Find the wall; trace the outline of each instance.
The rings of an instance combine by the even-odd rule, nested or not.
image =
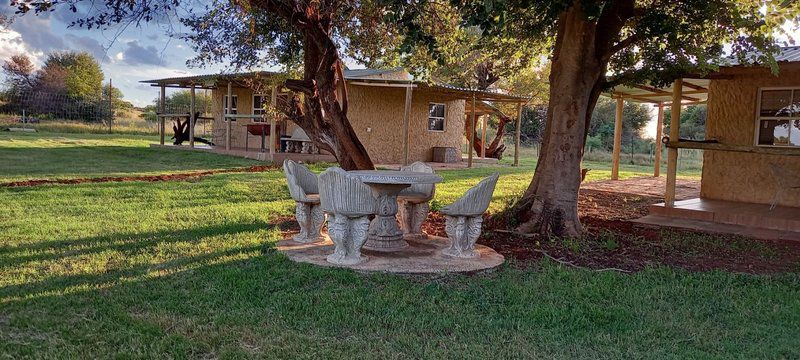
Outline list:
[[[223,120],[223,96],[227,94],[227,86],[224,85],[212,90],[212,114],[214,118],[213,136],[216,146],[225,147],[225,139],[226,124]],[[245,136],[248,136],[248,146],[251,150],[260,148],[261,140],[261,136],[248,134],[243,124],[252,123],[253,119],[245,119],[239,118],[231,124],[231,144],[233,148],[245,148]],[[241,88],[233,87],[232,94],[238,96],[237,105],[238,114],[253,114],[253,107],[252,90],[245,88]],[[289,135],[295,125],[291,124],[287,126]],[[265,94],[269,98],[269,90],[265,90]],[[264,148],[269,148],[268,142]]]
[[[712,80],[709,87],[708,118],[706,128],[706,136],[710,139],[716,139],[725,144],[750,146],[754,145],[756,113],[758,91],[760,87],[778,87],[785,86],[800,87],[800,64],[782,65],[779,76],[774,76],[767,69],[757,68],[728,68],[722,69],[723,74],[732,75],[733,79]],[[714,151],[704,151],[704,158],[701,196],[705,198],[758,203],[769,203],[777,188],[769,169],[769,163],[777,163],[800,175],[800,156],[784,156]],[[800,191],[786,191],[779,201],[779,205],[792,206],[800,206]]]
[[[400,88],[351,85],[348,88],[349,101],[348,116],[355,131],[375,164],[403,164],[403,122],[405,98],[405,88]],[[413,95],[409,130],[410,140],[409,161],[432,161],[432,148],[436,146],[461,148],[464,129],[464,101],[445,98],[441,95],[423,91],[414,91]],[[226,85],[212,91],[213,102],[212,111],[214,118],[214,141],[217,146],[225,146],[225,124],[222,119],[223,107],[223,95],[227,94]],[[445,132],[427,131],[428,106],[430,102],[444,103],[446,108]],[[244,88],[233,88],[233,94],[238,96],[238,114],[252,113],[252,91]],[[232,146],[236,148],[245,146],[245,129],[240,124],[253,122],[247,119],[239,119],[231,125]],[[258,148],[260,144],[260,136],[249,135],[250,148]],[[290,133],[297,126],[289,122],[286,133]]]
[[[405,98],[405,88],[398,88],[353,85],[348,87],[349,99],[349,119],[356,133],[375,164],[402,164],[404,160],[403,151],[403,122]],[[419,90],[412,93],[411,116],[409,122],[409,136],[410,140],[409,161],[432,161],[432,148],[437,146],[461,148],[464,129],[464,101],[445,98],[441,95]],[[445,131],[440,132],[428,131],[428,106],[430,102],[444,103],[446,107]]]

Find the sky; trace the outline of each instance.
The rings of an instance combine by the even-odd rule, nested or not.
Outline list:
[[[225,66],[219,65],[202,68],[189,68],[185,62],[194,56],[194,52],[184,41],[167,36],[169,27],[165,24],[148,23],[139,28],[132,26],[120,33],[114,30],[89,30],[67,26],[75,19],[81,17],[80,11],[77,15],[63,9],[55,12],[36,16],[32,13],[16,18],[8,28],[0,28],[0,62],[4,61],[16,54],[25,54],[31,57],[37,65],[41,66],[48,53],[55,51],[72,50],[89,52],[98,60],[105,75],[105,84],[111,78],[114,86],[122,89],[125,99],[137,106],[149,105],[158,95],[158,89],[138,81],[169,77],[221,72]],[[4,1],[0,6],[0,14],[11,16],[15,10]]]

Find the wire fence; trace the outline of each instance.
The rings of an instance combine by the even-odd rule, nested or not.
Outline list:
[[[60,93],[52,93],[36,91],[22,91],[20,92],[8,92],[0,93],[0,113],[12,116],[19,122],[26,123],[37,123],[48,120],[57,120],[76,121],[109,125],[113,119],[113,107],[110,99],[102,96],[92,97],[78,97]]]

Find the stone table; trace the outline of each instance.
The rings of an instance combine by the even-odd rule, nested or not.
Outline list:
[[[347,172],[350,174],[356,176],[373,190],[377,200],[376,215],[375,219],[370,223],[368,239],[364,246],[365,249],[380,251],[396,251],[408,247],[408,243],[403,238],[403,234],[398,225],[396,215],[398,211],[397,196],[401,190],[414,184],[428,184],[441,182],[442,178],[438,174],[403,171],[362,170]]]

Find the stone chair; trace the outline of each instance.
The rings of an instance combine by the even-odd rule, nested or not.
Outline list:
[[[359,179],[350,175],[339,167],[332,167],[323,172],[319,179],[320,199],[323,210],[329,214],[328,233],[335,246],[333,254],[328,256],[326,261],[341,265],[353,265],[368,261],[367,257],[361,255],[361,249],[367,239],[370,221],[368,216],[375,213],[375,199],[370,188]]]
[[[482,215],[487,209],[500,174],[495,172],[494,174],[482,180],[475,186],[470,189],[459,199],[453,203],[442,208],[440,212],[445,215],[445,228],[450,244],[448,248],[442,250],[442,254],[453,257],[462,258],[476,258],[480,256],[474,249],[474,245],[481,233],[483,219]]]
[[[296,202],[296,218],[300,228],[300,233],[293,238],[294,241],[302,243],[311,243],[325,240],[321,234],[321,229],[325,219],[325,215],[320,205],[320,199],[317,176],[304,166],[286,158],[283,164],[284,173],[287,179],[290,194]]]
[[[422,230],[422,225],[426,219],[430,210],[429,201],[434,197],[435,189],[434,184],[415,184],[403,190],[398,194],[398,222],[405,238],[418,239],[423,239],[428,236]],[[401,167],[400,171],[406,171],[430,173],[434,173],[433,168],[422,162],[415,162],[409,165]]]

